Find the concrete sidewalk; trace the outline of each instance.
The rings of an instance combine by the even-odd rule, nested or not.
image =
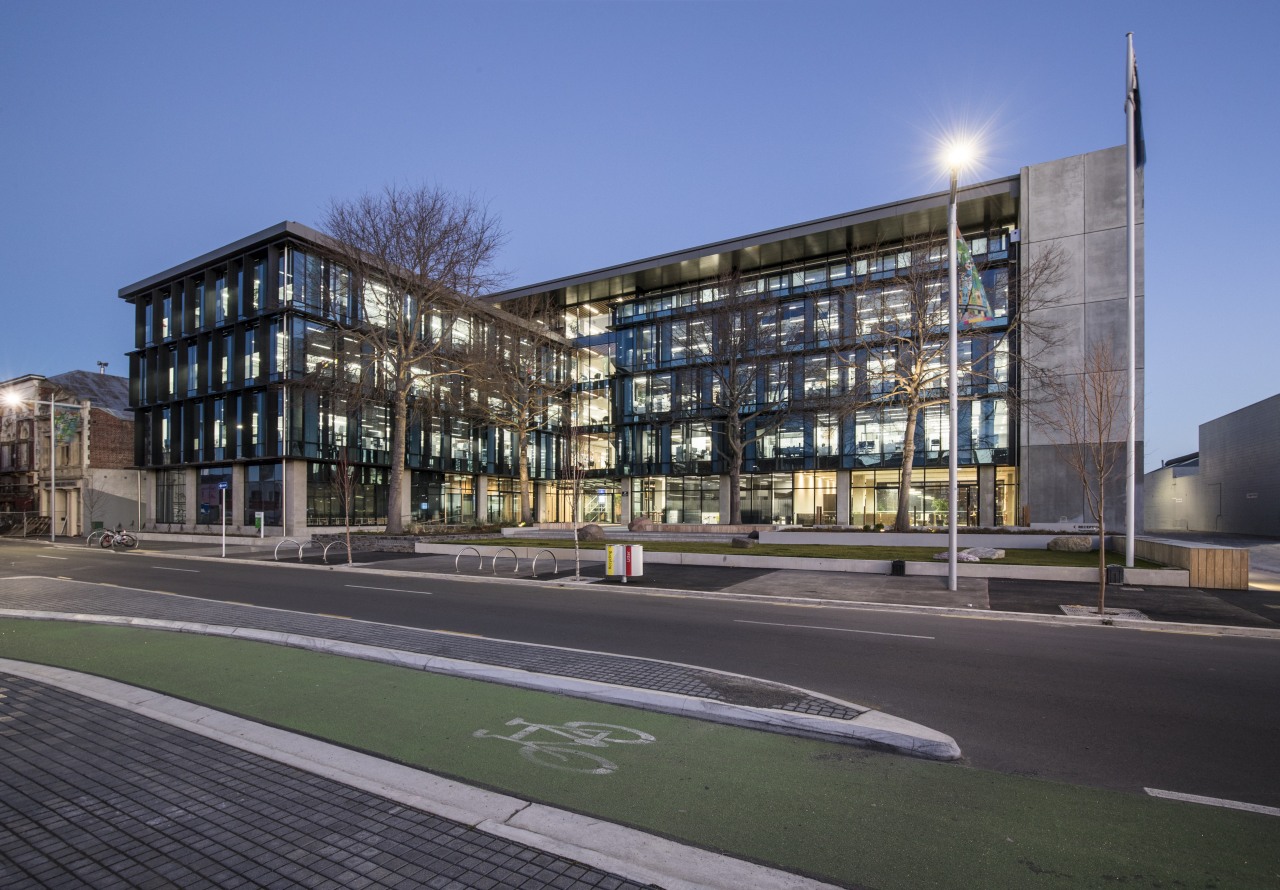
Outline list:
[[[954,610],[961,612],[991,612],[1066,618],[1062,606],[1097,604],[1097,584],[1041,580],[959,577],[956,591],[948,591],[945,578],[932,575],[893,575],[760,568],[733,564],[706,566],[646,563],[644,575],[623,585],[617,578],[605,578],[602,553],[584,550],[581,575],[604,588],[633,593],[646,589],[690,595],[749,597]],[[1249,591],[1127,585],[1110,585],[1107,595],[1107,608],[1140,611],[1153,626],[1179,624],[1280,631],[1280,585],[1273,590],[1263,586]],[[514,573],[510,562],[499,562],[497,573],[487,560],[482,567],[474,557],[380,552],[353,553],[355,571],[523,582],[562,582],[574,576],[574,568],[561,563],[555,572],[545,560],[536,576],[527,569]],[[217,543],[144,540],[142,552],[199,558],[220,557]],[[273,543],[227,545],[227,559],[273,561]],[[319,547],[306,548],[301,565],[324,565]],[[334,547],[328,565],[345,567],[345,553]],[[282,548],[280,562],[298,565],[295,548],[290,555]],[[1254,573],[1260,578],[1270,577],[1265,567]]]

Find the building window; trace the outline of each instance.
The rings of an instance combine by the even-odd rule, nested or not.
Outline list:
[[[185,472],[181,470],[161,470],[156,473],[156,519],[157,523],[182,524],[186,523],[186,505]],[[164,423],[169,423],[166,416]]]
[[[257,350],[256,335],[256,328],[248,328],[244,333],[243,380],[244,384],[251,384],[255,382],[259,374],[260,360]]]
[[[281,492],[282,468],[280,463],[247,465],[245,469],[243,525],[250,526],[254,524],[257,512],[264,512],[264,526],[281,526],[281,514],[282,496]]]
[[[233,512],[233,492],[231,487],[232,471],[230,467],[200,468],[198,475],[198,497],[197,524],[209,525],[222,524],[224,504],[228,522]]]

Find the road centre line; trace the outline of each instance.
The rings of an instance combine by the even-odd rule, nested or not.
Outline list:
[[[1280,816],[1280,808],[1271,807],[1243,802],[1148,788],[1144,788],[1145,792],[1151,796],[1187,802],[1240,810],[1273,816]]]
[[[400,592],[427,595],[433,595],[429,592],[425,591],[380,587],[359,585],[349,585],[343,585],[348,588],[357,589],[361,589],[392,592]]]
[[[167,567],[161,566],[152,566],[152,569],[159,570],[194,573],[200,573],[200,570]]]
[[[66,560],[70,558],[66,557],[42,555],[36,554],[37,558],[49,559],[58,560]]]
[[[826,630],[831,631],[900,637],[928,640],[936,640],[934,636],[928,636],[854,629],[823,626],[792,624],[735,619],[733,623],[742,623],[790,628]]]

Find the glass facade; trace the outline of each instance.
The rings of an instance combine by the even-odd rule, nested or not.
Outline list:
[[[904,281],[921,270],[945,273],[945,252],[912,244],[832,249],[826,237],[758,253],[792,258],[715,276],[698,264],[673,261],[647,275],[613,275],[509,300],[538,299],[553,307],[542,320],[563,342],[573,390],[527,441],[539,519],[617,522],[637,515],[676,524],[725,522],[730,454],[742,453],[740,501],[743,522],[871,525],[892,523],[903,462],[913,466],[910,511],[914,523],[935,526],[946,511],[947,418],[945,361],[913,354],[892,337],[867,333],[895,318],[905,328],[919,311],[902,292]],[[240,516],[246,526],[262,511],[269,526],[281,521],[286,458],[305,462],[307,524],[338,525],[344,514],[335,470],[340,459],[356,469],[351,511],[357,524],[385,523],[393,430],[388,404],[319,391],[306,383],[321,373],[344,379],[383,372],[346,325],[385,320],[387,295],[362,311],[354,278],[295,233],[286,231],[125,295],[134,304],[137,335],[131,361],[138,420],[137,463],[155,468],[157,516],[174,523],[221,521],[215,481],[231,481],[231,465],[243,466]],[[1015,384],[1008,313],[1015,300],[1009,271],[1018,254],[1012,215],[965,233],[991,301],[993,319],[961,332],[958,433],[962,523],[1015,521],[1018,484],[1015,416],[1006,395]],[[404,437],[409,519],[424,522],[514,522],[520,511],[517,440],[511,432],[486,425],[474,408],[474,387],[456,378],[416,392]],[[462,345],[488,336],[479,317],[434,318],[430,333]],[[904,374],[913,364],[932,384],[919,390],[917,411],[901,396]],[[198,487],[182,499],[180,466],[198,468]],[[564,435],[574,429],[576,456],[570,462]]]

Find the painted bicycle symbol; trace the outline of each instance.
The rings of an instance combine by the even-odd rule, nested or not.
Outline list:
[[[492,733],[482,729],[474,732],[472,737],[500,739],[519,744],[522,757],[536,764],[555,769],[599,775],[614,773],[619,766],[602,756],[583,748],[600,749],[612,744],[648,744],[655,741],[655,737],[642,731],[622,726],[608,724],[574,721],[559,725],[532,723],[518,717],[506,722],[507,727],[523,727],[510,735]],[[530,738],[540,733],[539,738]]]

